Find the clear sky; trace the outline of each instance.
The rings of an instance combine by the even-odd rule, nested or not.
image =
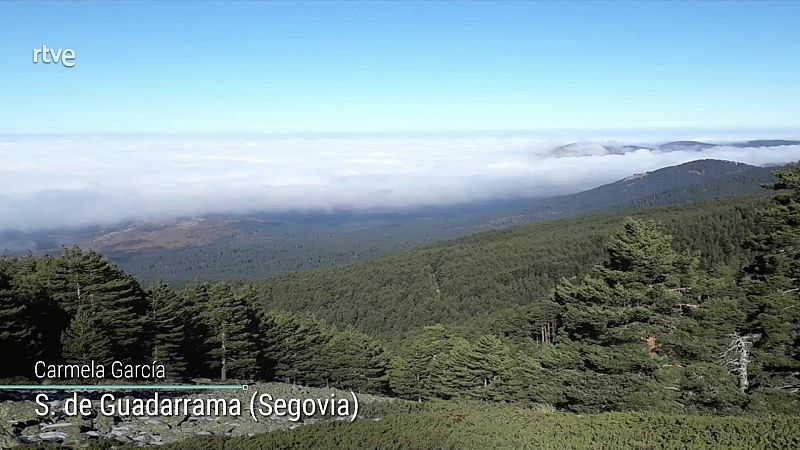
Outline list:
[[[134,3],[78,2],[0,3],[0,133],[199,132],[259,132],[447,130],[505,130],[571,128],[599,128],[797,126],[800,118],[800,2],[616,2],[546,3],[536,2],[284,3],[144,2]],[[74,68],[32,63],[33,49],[42,46],[75,49],[78,63]]]

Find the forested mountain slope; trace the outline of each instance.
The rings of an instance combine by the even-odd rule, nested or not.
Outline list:
[[[409,211],[359,213],[346,211],[182,218],[155,223],[146,222],[127,224],[105,229],[97,228],[34,233],[0,232],[0,246],[18,254],[29,250],[51,252],[64,245],[90,248],[110,257],[125,270],[148,282],[164,280],[176,285],[197,281],[222,280],[245,280],[367,260],[375,257],[477,232],[575,216],[593,212],[691,203],[712,198],[756,194],[762,191],[761,185],[771,180],[770,169],[726,161],[700,160],[643,174],[633,175],[619,181],[579,193],[544,199],[509,199],[465,205],[454,205]]]
[[[389,337],[432,323],[461,323],[468,321],[485,324],[496,313],[518,305],[525,305],[547,299],[559,278],[578,275],[603,258],[606,238],[629,216],[660,220],[666,232],[674,236],[677,248],[699,250],[702,266],[707,268],[725,264],[739,267],[749,254],[739,246],[750,234],[755,222],[756,208],[765,204],[767,197],[721,199],[693,205],[587,216],[482,233],[363,263],[285,275],[256,283],[262,300],[269,307],[313,313],[329,322],[354,325],[373,334]]]
[[[464,399],[535,406],[584,413],[608,411],[654,411],[671,414],[793,414],[800,408],[800,338],[798,298],[800,263],[800,167],[779,173],[771,188],[782,192],[772,196],[717,200],[700,204],[584,217],[480,234],[365,263],[286,276],[253,284],[200,283],[176,292],[164,283],[147,288],[98,253],[73,247],[53,255],[0,258],[0,295],[3,317],[0,350],[13,357],[0,370],[0,377],[31,377],[32,361],[122,361],[129,363],[164,361],[172,378],[188,379],[198,376],[276,381],[390,395],[416,401]]]
[[[529,208],[517,214],[499,218],[495,223],[510,224],[519,224],[576,215],[593,211],[626,209],[639,207],[677,205],[696,202],[714,198],[756,194],[762,191],[761,185],[772,180],[771,169],[734,162],[707,159],[695,161],[650,172],[632,175],[621,180],[579,193],[534,201]]]
[[[642,207],[686,204],[713,198],[756,194],[763,191],[761,185],[772,180],[770,169],[727,161],[699,160],[631,177],[584,192],[539,200],[521,200],[444,208],[398,214],[317,218],[290,217],[280,220],[245,218],[230,220],[218,237],[208,236],[198,243],[140,252],[108,253],[126,270],[145,280],[164,279],[175,284],[203,280],[244,280],[365,260],[390,253],[477,232],[580,215],[592,212],[618,210]],[[124,236],[115,235],[114,242],[124,246]]]

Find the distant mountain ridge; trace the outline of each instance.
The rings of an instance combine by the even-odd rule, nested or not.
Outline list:
[[[489,224],[496,226],[502,225],[506,226],[561,218],[593,211],[623,209],[650,206],[662,206],[684,204],[720,197],[751,195],[763,192],[762,185],[772,179],[771,169],[735,162],[707,159],[694,161],[641,174],[634,174],[618,181],[579,193],[548,198],[533,202],[529,209],[517,215],[501,217]]]
[[[554,156],[560,157],[571,156],[584,156],[616,154],[624,154],[639,150],[649,150],[666,152],[681,151],[700,151],[715,147],[720,147],[724,146],[742,148],[780,147],[781,146],[800,145],[800,140],[775,140],[761,139],[740,142],[722,143],[712,143],[689,140],[682,140],[650,145],[630,144],[610,144],[592,141],[584,141],[571,143],[559,146],[549,152]]]
[[[671,151],[694,150],[702,150],[713,147],[718,146],[718,144],[707,143],[703,142],[695,141],[674,141],[659,145],[657,148],[662,151]]]
[[[800,141],[792,140],[754,140],[740,143],[731,144],[736,147],[772,147],[779,146],[796,145],[800,145]]]

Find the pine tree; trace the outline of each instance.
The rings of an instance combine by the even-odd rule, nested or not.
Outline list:
[[[24,375],[30,372],[30,366],[28,362],[41,350],[41,338],[31,319],[31,314],[32,299],[14,286],[8,262],[0,261],[0,352],[6,360],[0,369],[0,376]]]
[[[324,349],[324,353],[330,373],[330,384],[335,387],[356,390],[361,392],[386,393],[388,386],[388,374],[389,358],[383,347],[373,339],[351,328],[342,331],[334,332],[332,337]]]
[[[505,400],[505,392],[504,383],[508,382],[513,364],[509,348],[496,336],[487,335],[481,337],[473,343],[461,338],[454,339],[452,349],[443,357],[436,360],[433,370],[437,395],[445,399],[463,397],[485,400]]]
[[[761,231],[750,243],[750,247],[756,254],[754,262],[743,271],[742,285],[748,292],[747,308],[748,320],[744,329],[735,331],[754,336],[752,386],[756,388],[783,390],[796,393],[800,387],[800,166],[795,166],[789,170],[776,172],[776,182],[768,187],[781,191],[774,197],[772,206],[761,213],[760,219]]]
[[[436,397],[447,399],[462,397],[471,397],[472,389],[480,385],[480,381],[473,374],[466,365],[471,356],[473,348],[469,341],[463,338],[455,338],[448,352],[434,362],[432,369],[432,382],[433,392]]]
[[[629,285],[653,285],[666,283],[676,272],[676,267],[679,261],[679,255],[672,249],[672,237],[661,232],[655,222],[627,219],[623,225],[621,230],[610,238],[606,246],[608,261],[601,272],[608,281]]]
[[[186,366],[183,355],[184,335],[186,312],[181,298],[168,286],[163,282],[157,284],[150,289],[148,296],[150,303],[151,325],[153,333],[153,360],[165,365],[167,375],[171,377],[180,377],[184,375]]]
[[[29,361],[34,362],[39,360],[50,361],[59,361],[61,357],[61,338],[70,321],[70,315],[66,314],[52,297],[48,287],[53,265],[53,258],[48,255],[35,255],[29,253],[23,256],[5,259],[4,262],[12,279],[12,294],[17,298],[24,299],[27,311],[28,323],[35,345],[25,350],[28,356]],[[24,373],[32,373],[32,364],[28,364]]]
[[[561,405],[565,400],[560,372],[543,368],[539,360],[524,353],[518,351],[513,357],[513,363],[508,378],[503,384],[503,389],[506,398],[519,402],[525,402],[542,405]]]
[[[184,307],[185,313],[183,322],[184,332],[184,338],[180,350],[186,364],[185,373],[192,376],[214,377],[219,373],[210,368],[208,355],[212,347],[207,341],[211,333],[208,323],[204,320],[206,307],[211,303],[210,298],[211,283],[199,283],[187,287],[180,292],[179,296]]]
[[[72,248],[63,250],[55,260],[50,288],[53,297],[64,310],[72,317],[82,307],[91,311],[99,332],[107,337],[112,344],[112,354],[119,360],[144,362],[144,357],[150,353],[147,349],[147,305],[144,293],[133,277],[121,271],[110,261],[94,251]]]
[[[562,337],[575,343],[584,367],[590,371],[587,376],[567,372],[563,381],[566,398],[563,402],[581,404],[590,409],[651,408],[656,404],[671,408],[676,403],[675,377],[671,368],[683,366],[700,354],[711,354],[696,347],[711,341],[694,319],[694,310],[702,306],[697,290],[697,257],[680,254],[673,249],[671,236],[662,233],[655,223],[628,219],[618,233],[609,240],[607,247],[608,259],[602,266],[597,266],[580,281],[563,280],[555,289],[555,300],[565,308],[561,323]]]
[[[93,314],[86,305],[80,305],[62,337],[62,351],[65,361],[71,364],[85,364],[93,360],[98,364],[108,364],[113,358],[113,350],[111,340],[98,329],[99,325]]]
[[[514,364],[509,348],[499,337],[492,335],[485,335],[477,339],[472,346],[472,353],[466,362],[467,366],[472,372],[479,385],[475,397],[480,399],[503,400],[508,400],[504,394],[504,385],[509,382],[510,371]]]
[[[691,294],[692,286],[683,284],[693,282],[696,259],[678,254],[672,247],[671,237],[660,232],[655,223],[628,219],[618,233],[608,241],[608,261],[578,282],[564,280],[556,287],[555,300],[565,307],[562,329],[570,339],[602,345],[636,344],[649,349],[652,354],[682,354],[681,344],[686,342],[684,332],[690,319],[682,313],[681,304],[692,303],[686,296]]]
[[[286,313],[263,311],[261,315],[261,325],[265,331],[261,333],[262,345],[264,356],[270,371],[270,378],[289,383],[295,383],[322,386],[330,381],[331,372],[328,359],[324,357],[324,350],[331,337],[329,332],[315,320],[296,317]]]
[[[202,313],[202,320],[206,322],[210,333],[206,340],[211,347],[209,351],[209,364],[211,368],[219,369],[220,379],[224,381],[230,375],[240,378],[252,378],[258,373],[258,350],[256,344],[257,322],[251,306],[254,300],[254,295],[251,287],[247,286],[234,288],[220,283],[211,286],[208,304],[204,305]]]
[[[694,409],[709,410],[719,413],[734,413],[738,412],[747,399],[742,391],[738,389],[736,381],[732,375],[721,364],[698,362],[687,366],[680,377],[680,399],[682,403]]]
[[[433,398],[436,390],[432,380],[434,363],[448,352],[452,346],[454,337],[443,325],[438,324],[424,327],[420,334],[411,339],[407,339],[405,345],[398,349],[396,357],[392,361],[390,372],[390,382],[392,391],[398,396],[419,401]]]

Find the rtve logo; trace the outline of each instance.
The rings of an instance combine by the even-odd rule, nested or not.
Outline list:
[[[38,64],[41,56],[41,62],[45,64],[49,64],[53,63],[57,64],[60,62],[65,68],[73,68],[76,64],[76,55],[75,50],[69,48],[65,49],[57,49],[49,48],[45,45],[42,45],[42,48],[33,48],[33,63]]]

